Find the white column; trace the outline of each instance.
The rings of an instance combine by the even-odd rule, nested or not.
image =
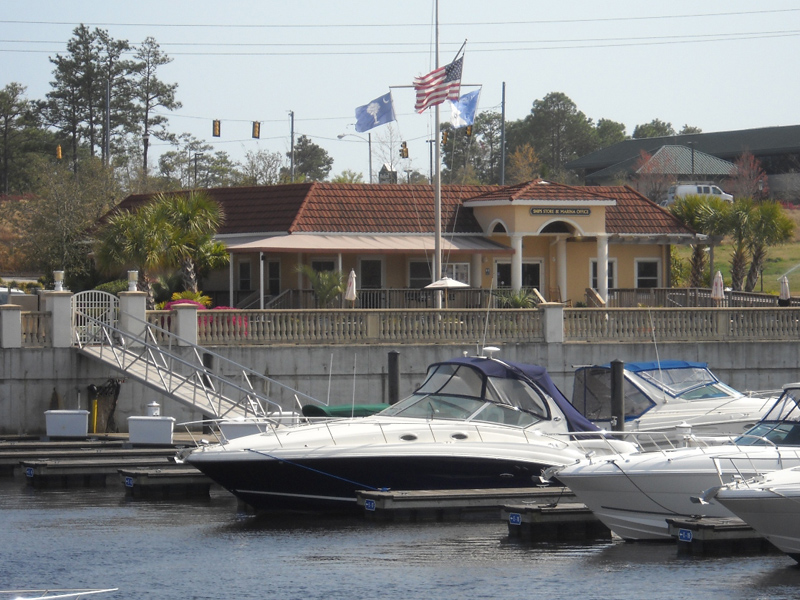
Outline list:
[[[5,305],[0,305],[0,348],[20,348],[22,345],[22,336],[21,317],[22,307],[18,305],[7,304]]]
[[[475,288],[482,288],[482,264],[483,254],[477,253],[472,255],[470,271],[470,285]]]
[[[198,337],[198,309],[196,305],[182,304],[177,304],[172,307],[172,311],[175,321],[175,333],[181,339],[177,341],[179,346],[196,345]]]
[[[51,313],[51,318],[49,335],[52,348],[61,348],[70,347],[72,343],[72,325],[71,302],[72,293],[67,291],[53,291],[44,293],[45,305],[45,311]]]
[[[229,253],[229,306],[235,307],[234,300],[234,257],[233,253]]]
[[[136,338],[143,338],[146,325],[146,303],[148,294],[146,292],[130,291],[128,292],[119,292],[119,307],[120,311],[118,323],[118,328],[124,333],[129,334]],[[133,340],[125,338],[125,343],[130,345]]]
[[[513,234],[511,237],[511,244],[514,251],[511,262],[511,289],[516,292],[520,290],[522,286],[522,268],[523,236],[519,234]]]
[[[556,242],[557,264],[557,283],[561,297],[561,302],[565,302],[568,298],[568,292],[567,288],[568,284],[567,273],[567,256],[566,237],[559,237]]]
[[[608,239],[607,234],[597,234],[597,265],[598,293],[605,303],[608,301]]]
[[[265,257],[263,252],[259,252],[260,278],[260,284],[259,288],[260,292],[259,307],[262,311],[264,308],[265,284]]]

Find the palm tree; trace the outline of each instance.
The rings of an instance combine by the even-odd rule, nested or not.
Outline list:
[[[148,294],[148,309],[154,306],[154,291],[152,286],[155,272],[162,268],[165,263],[163,228],[159,226],[157,211],[152,204],[146,204],[134,212],[126,211],[116,213],[109,217],[105,225],[100,228],[96,237],[94,253],[98,268],[105,272],[112,272],[126,268],[138,270],[138,287]]]
[[[324,308],[328,306],[341,294],[345,292],[345,285],[343,276],[340,271],[318,271],[309,265],[298,265],[297,270],[309,278],[311,286],[314,291],[318,306]]]
[[[687,195],[676,199],[669,211],[685,225],[698,233],[711,236],[716,235],[726,235],[729,224],[727,215],[731,206],[717,198],[711,198],[694,195]],[[690,276],[689,287],[705,287],[708,281],[705,274],[706,264],[706,244],[694,244],[690,263]]]
[[[746,273],[746,266],[748,258],[748,254],[752,238],[752,225],[754,217],[754,202],[749,198],[740,198],[735,201],[728,215],[728,226],[733,244],[733,252],[731,258],[731,288],[736,291],[742,291]]]
[[[214,241],[214,237],[224,220],[224,213],[220,205],[205,192],[193,190],[186,194],[158,194],[154,200],[160,220],[165,231],[166,241],[165,249],[167,262],[178,266],[182,273],[184,289],[191,292],[198,292],[198,270],[207,270],[221,268],[228,264],[229,257],[224,244]]]
[[[786,214],[783,209],[776,201],[764,201],[755,205],[750,234],[749,247],[751,262],[745,285],[745,291],[750,292],[754,290],[767,256],[767,249],[772,246],[784,243],[792,239],[794,228],[794,222]]]

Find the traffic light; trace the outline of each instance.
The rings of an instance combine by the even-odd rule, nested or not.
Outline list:
[[[56,152],[56,158],[59,160],[63,159],[62,158],[62,150],[61,145],[57,145]]]
[[[259,139],[260,137],[260,122],[254,121],[252,125],[252,138]]]
[[[213,137],[220,137],[221,133],[221,124],[220,120],[214,120],[213,123],[212,133]]]
[[[473,130],[473,126],[471,125],[467,125],[466,127],[465,134],[467,137],[471,137],[472,135]]]
[[[446,130],[444,131],[442,131],[442,145],[446,145],[448,141],[448,131]]]
[[[403,141],[400,148],[399,152],[401,158],[408,158],[409,154],[408,152],[407,143]]]

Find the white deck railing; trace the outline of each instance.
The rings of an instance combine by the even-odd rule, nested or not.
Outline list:
[[[545,311],[538,309],[443,309],[373,310],[344,309],[340,310],[219,310],[198,311],[197,344],[207,346],[278,344],[422,343],[479,343],[485,340],[501,340],[505,342],[544,342]],[[568,342],[608,342],[669,341],[800,340],[800,307],[772,308],[564,308],[563,313],[563,341]],[[48,346],[51,315],[45,312],[22,312],[22,347]],[[176,318],[171,311],[148,311],[146,317],[159,344],[167,341],[167,332],[174,331]]]

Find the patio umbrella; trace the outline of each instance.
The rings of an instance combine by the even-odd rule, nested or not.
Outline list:
[[[720,271],[717,271],[715,275],[712,284],[711,293],[711,297],[715,302],[719,302],[725,299],[724,290],[724,284],[722,275]]]
[[[356,285],[356,272],[352,268],[348,277],[347,285],[345,295],[345,299],[353,303],[357,300]]]
[[[790,293],[788,277],[784,275],[780,280],[780,284],[779,303],[780,306],[789,306],[791,302],[790,297]]]
[[[469,287],[469,285],[454,279],[444,276],[444,277],[425,286],[425,289],[444,290]],[[445,308],[447,308],[447,294],[445,294]]]

